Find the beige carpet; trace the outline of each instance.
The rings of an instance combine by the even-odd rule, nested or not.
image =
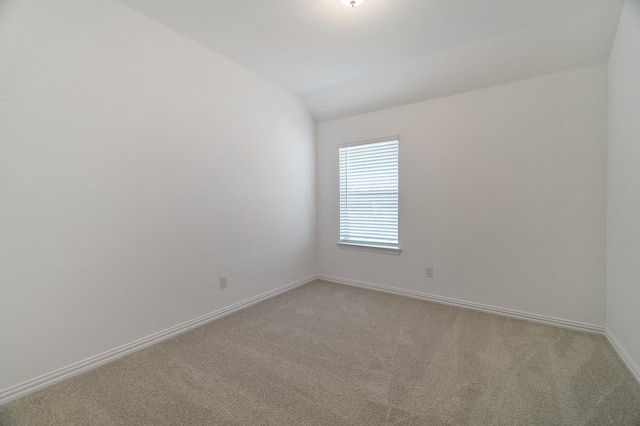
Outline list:
[[[640,387],[602,337],[394,296],[382,293],[317,281],[62,383],[56,385],[0,408],[0,425],[382,425],[640,425]]]

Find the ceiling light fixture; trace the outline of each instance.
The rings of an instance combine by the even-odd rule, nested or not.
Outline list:
[[[341,0],[341,2],[347,6],[354,7],[359,5],[364,0]]]

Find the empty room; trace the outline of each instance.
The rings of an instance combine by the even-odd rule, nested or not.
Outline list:
[[[640,0],[0,0],[0,425],[617,425],[640,426]]]

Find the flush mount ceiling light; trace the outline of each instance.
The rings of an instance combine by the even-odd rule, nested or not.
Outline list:
[[[347,6],[352,7],[358,6],[364,0],[341,0],[342,3]]]

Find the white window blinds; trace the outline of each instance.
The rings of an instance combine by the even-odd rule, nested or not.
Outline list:
[[[384,141],[344,147],[339,148],[340,178],[340,243],[385,248],[398,249],[398,139]]]

